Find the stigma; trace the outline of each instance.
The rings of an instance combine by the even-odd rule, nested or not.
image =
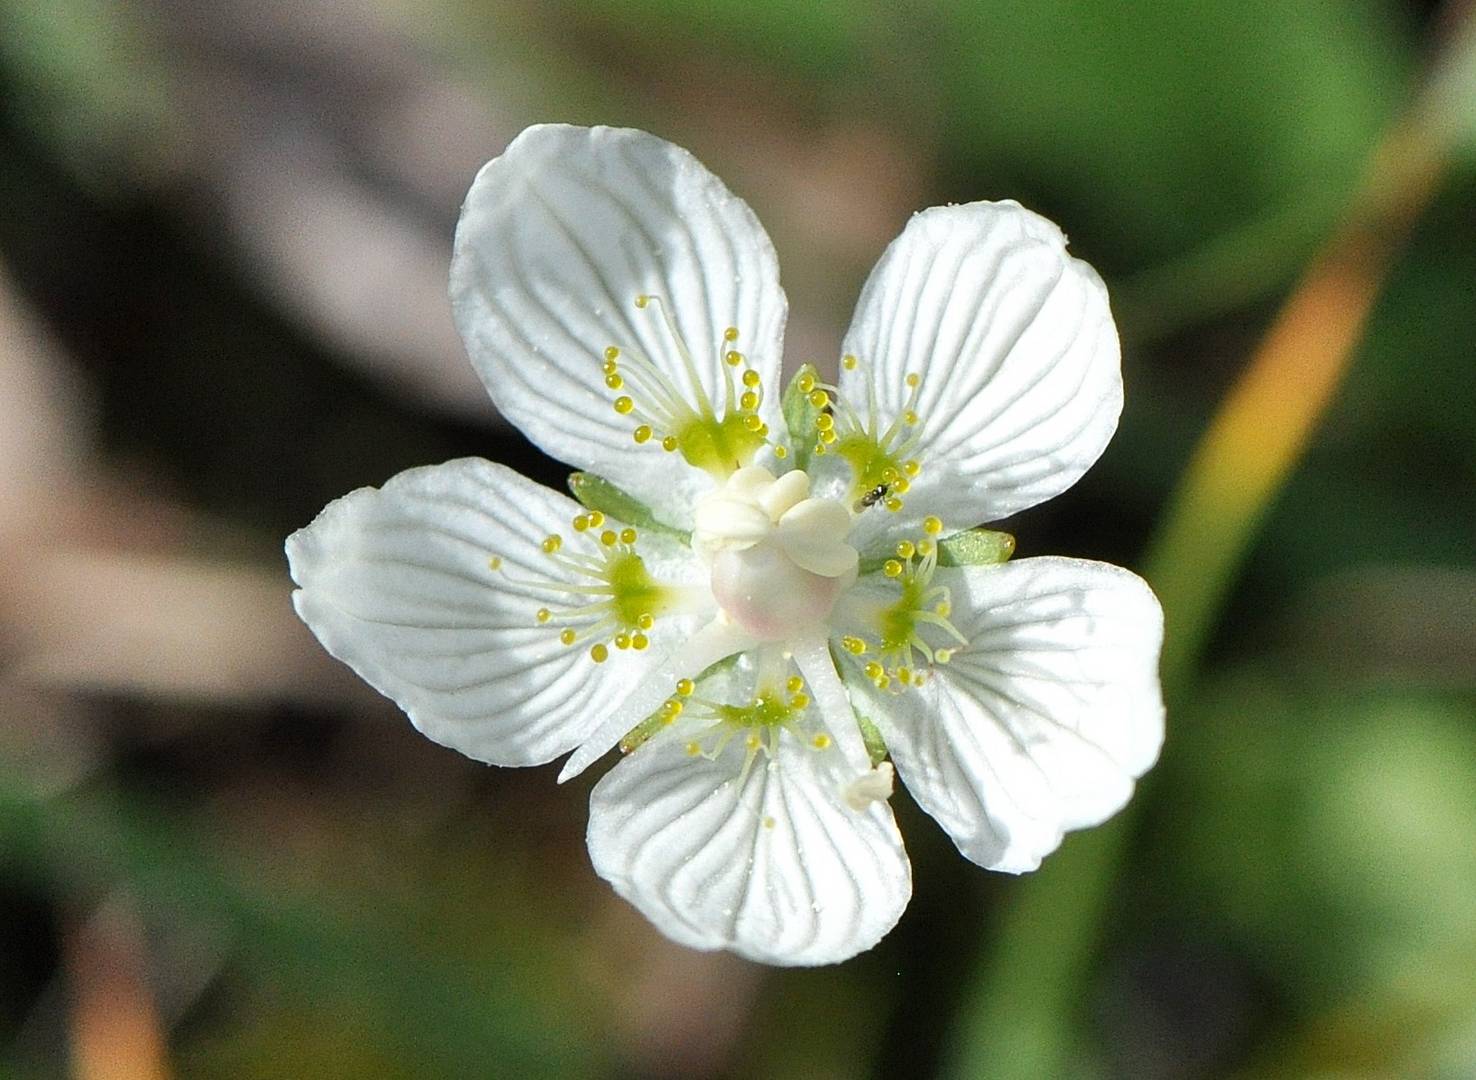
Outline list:
[[[827,620],[840,592],[856,575],[859,554],[844,539],[851,526],[851,513],[837,500],[810,497],[810,477],[802,470],[792,470],[777,478],[762,467],[750,466],[735,471],[720,488],[702,498],[696,507],[693,547],[711,567],[711,592],[725,617],[760,640],[780,640]]]

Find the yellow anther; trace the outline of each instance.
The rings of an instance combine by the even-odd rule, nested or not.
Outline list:
[[[676,450],[679,444],[677,438],[671,435],[667,435],[662,441],[661,445],[663,450],[667,452],[672,452]]]
[[[920,463],[915,460],[907,460],[903,466],[903,470],[908,477],[915,478],[920,471]]]
[[[816,389],[809,393],[808,399],[811,405],[818,409],[824,408],[830,404],[830,398],[828,393],[822,389]]]
[[[547,554],[553,554],[560,550],[562,543],[562,537],[558,534],[551,534],[542,541],[541,548]]]
[[[489,568],[494,571],[499,571],[502,566],[502,560],[500,556],[494,556],[489,557],[488,562]]]
[[[628,527],[620,531],[619,538],[622,543],[628,545],[634,544],[637,539],[637,533],[635,529]]]
[[[723,339],[727,342],[733,342],[737,340],[739,336],[739,332],[736,327],[730,326],[724,330]]]
[[[870,661],[865,666],[863,670],[868,679],[875,681],[884,676],[884,670],[881,664],[875,661]]]
[[[575,632],[572,628],[567,628],[560,632],[559,639],[563,645],[569,646],[574,644],[577,636]]]
[[[641,613],[637,619],[637,625],[641,630],[648,631],[654,626],[654,618],[652,614],[648,613]]]
[[[692,679],[687,678],[683,678],[677,681],[675,688],[676,692],[679,696],[686,697],[690,696],[695,690],[695,685]]]
[[[588,514],[588,527],[596,529],[602,527],[605,521],[605,515],[599,511],[593,511]]]
[[[786,682],[786,688],[791,693],[797,693],[803,689],[804,683],[802,678],[798,675],[793,675],[788,678]]]
[[[797,710],[803,710],[808,707],[810,700],[807,695],[800,693],[796,693],[791,696],[788,703],[791,708]]]
[[[923,520],[923,530],[931,536],[937,536],[942,532],[943,524],[941,520],[937,516],[929,515]]]
[[[855,370],[859,362],[856,356],[849,354],[842,357],[842,365],[847,370]]]
[[[757,408],[759,403],[759,395],[753,391],[749,390],[744,392],[739,399],[740,408],[746,410],[752,410]]]
[[[938,664],[947,664],[951,659],[953,655],[953,650],[946,648],[941,648],[934,651],[934,662]]]
[[[635,429],[633,433],[633,439],[638,444],[643,444],[649,441],[653,435],[653,431],[649,425],[642,424]]]
[[[905,560],[912,558],[916,550],[915,546],[910,540],[903,540],[898,543],[896,549],[896,553],[898,557]]]
[[[590,652],[591,659],[596,663],[602,663],[606,661],[609,655],[608,647],[602,643],[597,643],[591,647]]]
[[[896,559],[889,559],[882,565],[883,572],[886,576],[894,578],[902,574],[904,568],[903,563]]]
[[[797,386],[801,393],[809,394],[815,387],[816,381],[813,375],[807,372],[798,377],[797,382]]]
[[[743,358],[739,352],[731,350],[724,354],[724,361],[731,367],[735,367],[739,366]]]
[[[617,373],[610,373],[606,375],[605,382],[608,388],[615,390],[623,388],[623,377]]]
[[[607,547],[613,547],[617,542],[618,538],[616,533],[612,530],[606,530],[601,533],[600,538],[601,544]]]
[[[748,413],[743,418],[744,427],[750,431],[757,432],[764,427],[762,419],[756,413]]]
[[[620,350],[617,346],[611,345],[604,350],[604,354],[605,360],[609,363],[614,363],[620,355]]]
[[[854,655],[860,655],[865,653],[867,649],[867,645],[863,639],[853,636],[846,636],[842,638],[842,646]]]
[[[649,638],[643,633],[637,632],[631,635],[631,647],[637,651],[645,650],[649,644]]]
[[[617,649],[622,650],[626,650],[630,648],[631,642],[630,635],[622,631],[613,637],[613,642]]]
[[[761,377],[757,371],[750,369],[744,372],[742,376],[742,383],[747,387],[754,388],[759,386],[761,382]]]
[[[815,418],[815,425],[818,430],[823,432],[832,430],[835,422],[833,415],[826,413],[822,413]]]
[[[613,403],[614,411],[622,415],[626,415],[632,412],[634,408],[634,401],[628,396],[621,395]]]
[[[815,735],[811,741],[812,746],[818,750],[828,749],[831,744],[831,740],[829,736],[823,732]]]
[[[920,385],[921,377],[918,373],[908,373],[904,381],[909,388],[915,388]]]
[[[546,608],[540,608],[536,614],[536,619],[538,623],[545,624],[551,619],[552,615],[551,611]]]

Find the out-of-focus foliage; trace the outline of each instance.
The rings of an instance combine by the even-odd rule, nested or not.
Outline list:
[[[279,541],[327,500],[408,466],[475,452],[560,484],[563,472],[495,423],[451,330],[442,296],[456,205],[475,169],[525,124],[548,119],[642,125],[690,146],[752,204],[775,236],[791,298],[790,359],[832,364],[858,283],[910,211],[939,201],[1015,197],[1057,219],[1108,281],[1124,340],[1127,407],[1104,460],[1068,495],[1009,524],[1022,555],[1070,551],[1134,565],[1199,435],[1307,260],[1342,217],[1382,132],[1437,61],[1441,124],[1472,131],[1473,34],[1452,39],[1464,5],[1385,0],[1098,3],[1088,0],[801,4],[785,0],[438,0],[423,4],[313,0],[0,1],[0,426],[8,435],[0,529],[0,910],[10,927],[0,969],[0,1065],[18,1077],[78,1071],[96,1037],[132,1075],[150,1075],[146,1040],[105,1037],[128,1029],[159,1034],[163,1069],[180,1076],[932,1076],[945,1066],[979,956],[1019,896],[1022,883],[977,872],[900,796],[918,893],[900,928],[874,952],[834,971],[774,972],[669,946],[593,877],[581,844],[587,786],[555,787],[550,772],[489,770],[427,743],[323,654],[291,617]],[[1065,989],[1084,1006],[1042,1037],[1080,1048],[1080,1073],[1130,1077],[1467,1076],[1476,1072],[1476,487],[1476,173],[1466,152],[1393,260],[1349,372],[1303,459],[1271,506],[1137,808],[1099,956]],[[133,939],[102,915],[123,911],[142,928]]]

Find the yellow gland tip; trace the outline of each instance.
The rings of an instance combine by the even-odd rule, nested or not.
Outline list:
[[[896,559],[888,559],[883,566],[883,573],[887,576],[893,578],[900,576],[904,568],[902,563]]]
[[[617,542],[618,538],[616,533],[612,530],[604,530],[600,536],[600,543],[607,547],[613,547]]]
[[[694,741],[690,741],[685,744],[685,751],[688,756],[696,757],[700,755],[701,751],[700,745]]]
[[[934,651],[934,662],[938,664],[948,664],[953,655],[953,650],[946,648],[941,648]]]
[[[861,655],[865,653],[867,649],[865,641],[860,638],[853,636],[846,636],[842,638],[842,646],[854,655]]]
[[[898,557],[905,560],[912,558],[915,553],[916,549],[913,543],[907,539],[899,542],[896,548],[896,553]]]
[[[761,378],[758,372],[751,369],[744,371],[742,378],[743,385],[751,388],[759,386]]]
[[[745,392],[740,396],[739,401],[740,408],[746,410],[753,410],[757,408],[759,403],[759,398],[757,394],[751,390]]]
[[[905,378],[905,384],[910,388],[915,388],[920,385],[921,377],[918,373],[908,373]]]
[[[749,413],[743,417],[743,426],[748,430],[757,433],[764,425],[762,420],[757,414]]]
[[[628,527],[620,531],[619,538],[622,543],[629,545],[635,543],[637,539],[637,533],[635,529]]]
[[[940,601],[933,607],[936,614],[943,618],[949,618],[951,615],[951,604],[947,601]]]
[[[762,744],[762,739],[757,733],[750,733],[745,740],[745,745],[748,750],[757,750],[761,748]]]
[[[797,382],[798,388],[802,393],[809,394],[815,387],[816,381],[813,375],[809,373],[805,373],[798,378]]]
[[[807,708],[809,704],[809,700],[808,696],[802,693],[795,693],[790,698],[788,704],[794,710],[801,711]]]
[[[569,627],[560,632],[559,639],[564,646],[570,646],[574,644],[577,636],[575,631]]]
[[[663,717],[669,719],[673,719],[683,712],[683,703],[675,698],[669,698],[662,705],[660,711]]]
[[[648,612],[639,615],[636,621],[637,626],[644,631],[649,631],[654,626],[654,616]]]
[[[609,654],[608,649],[604,643],[597,643],[591,647],[590,652],[591,659],[596,663],[602,663],[606,661]]]
[[[663,450],[667,452],[674,452],[678,447],[679,443],[677,437],[668,435],[663,438],[661,445]]]
[[[608,388],[615,390],[623,388],[623,377],[617,373],[610,373],[606,375],[605,382]]]
[[[603,513],[599,511],[591,511],[587,517],[589,528],[600,528],[605,523],[605,517]]]
[[[617,346],[611,345],[604,350],[604,358],[609,363],[614,363],[620,355],[620,350]]]
[[[742,361],[742,356],[739,352],[730,350],[724,354],[724,361],[731,367],[737,367]]]
[[[812,744],[816,750],[823,750],[829,748],[831,741],[830,737],[824,733],[819,733],[813,737]]]
[[[616,648],[623,651],[629,649],[631,645],[631,640],[630,635],[622,631],[613,637],[613,642]]]
[[[738,327],[730,326],[724,330],[723,337],[726,342],[733,342],[737,340],[739,336]]]
[[[804,685],[802,678],[796,674],[788,678],[786,682],[786,688],[791,693],[796,693],[802,690]]]
[[[489,557],[488,564],[490,569],[494,571],[499,571],[502,566],[502,560],[500,556],[494,556]]]
[[[644,633],[636,632],[631,637],[631,647],[638,651],[646,649],[649,644],[649,639]]]
[[[774,447],[774,453],[776,458],[782,460],[787,458],[788,454],[788,448],[782,445]]]
[[[886,499],[883,504],[888,511],[894,513],[900,511],[903,506],[902,500],[893,496]]]
[[[920,540],[917,545],[919,554],[925,558],[934,554],[936,550],[936,543],[930,539],[925,538]]]
[[[941,520],[937,516],[929,515],[923,520],[923,530],[931,536],[937,536],[942,532],[943,524]]]
[[[692,679],[686,678],[682,678],[676,682],[675,691],[679,696],[686,697],[690,696],[695,690],[695,685]]]
[[[542,550],[547,554],[553,554],[560,550],[562,543],[562,537],[558,534],[551,534],[542,541]]]
[[[818,409],[822,409],[829,405],[830,402],[829,393],[822,389],[816,389],[809,393],[808,399],[811,405]]]
[[[848,354],[842,358],[842,365],[847,370],[855,370],[859,362],[856,356]]]
[[[639,309],[644,309],[648,304],[651,298],[646,295],[639,295],[635,297],[634,304]]]
[[[585,515],[581,514],[573,518],[571,521],[572,528],[577,532],[581,533],[587,530],[589,526],[589,518]]]
[[[633,433],[633,439],[638,444],[643,444],[649,441],[653,435],[653,431],[649,425],[642,424],[635,429]]]
[[[538,623],[545,624],[552,618],[552,612],[547,608],[540,608],[536,614],[536,619]]]
[[[614,400],[613,405],[614,411],[622,415],[627,415],[633,411],[634,407],[634,400],[628,396],[622,395]]]
[[[815,424],[816,428],[822,432],[832,431],[835,422],[833,415],[827,413],[823,413],[816,417]]]

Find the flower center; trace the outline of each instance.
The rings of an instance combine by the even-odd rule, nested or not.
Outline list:
[[[726,616],[746,631],[763,640],[779,640],[826,620],[843,586],[855,578],[858,552],[843,540],[851,525],[851,514],[836,500],[809,497],[810,477],[802,470],[793,470],[777,478],[759,466],[736,470],[722,487],[702,498],[696,508],[692,547],[710,563],[712,594]]]
[[[637,530],[627,527],[618,531],[607,528],[604,513],[596,511],[574,517],[571,522],[575,535],[594,542],[592,553],[566,551],[562,534],[551,534],[542,541],[543,552],[552,562],[574,575],[574,582],[549,579],[520,579],[507,575],[498,556],[491,559],[492,569],[501,571],[514,583],[562,595],[568,606],[538,608],[534,614],[536,624],[558,630],[559,641],[568,646],[593,639],[589,655],[598,664],[609,658],[609,644],[620,650],[645,650],[649,644],[648,634],[658,616],[680,603],[680,590],[658,584],[650,575],[641,556],[636,553]]]
[[[617,413],[638,422],[631,435],[638,445],[655,442],[668,452],[680,452],[689,463],[706,471],[721,481],[750,462],[767,441],[768,429],[757,412],[765,396],[761,378],[735,347],[740,331],[729,326],[717,346],[723,358],[724,390],[721,403],[714,403],[705,390],[687,346],[660,297],[642,294],[634,299],[637,309],[656,308],[671,337],[688,384],[685,391],[649,359],[611,344],[604,350],[604,374],[607,387],[618,394],[611,405]]]

